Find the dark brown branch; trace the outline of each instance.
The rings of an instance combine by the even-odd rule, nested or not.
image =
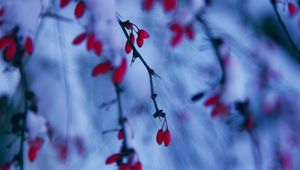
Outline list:
[[[24,154],[24,143],[25,139],[26,123],[26,115],[28,110],[28,106],[27,95],[26,95],[29,90],[28,91],[28,86],[26,77],[24,69],[23,64],[24,63],[20,62],[18,68],[20,72],[21,82],[23,90],[24,104],[24,109],[25,119],[23,119],[21,123],[22,123],[20,141],[20,147],[18,155],[19,164],[20,166],[20,170],[24,170],[24,162],[23,158]]]
[[[158,77],[158,76],[155,72],[147,63],[138,51],[132,42],[131,43],[130,37],[127,32],[126,29],[126,22],[123,22],[118,18],[119,23],[126,37],[126,38],[129,42],[133,50],[133,57],[132,61],[133,61],[137,58],[141,60],[147,71],[149,76],[150,86],[151,98],[153,102],[155,109],[155,113],[154,116],[156,117],[164,117],[163,111],[160,109],[159,108],[156,100],[157,96],[154,89],[153,77]],[[158,115],[156,116],[155,115],[156,113]]]
[[[124,138],[123,142],[123,146],[127,149],[128,149],[128,145],[125,129],[125,124],[127,120],[126,117],[123,116],[122,106],[121,99],[121,95],[122,89],[119,87],[120,86],[115,84],[115,90],[117,97],[118,112],[119,116],[118,115],[119,119],[118,117],[119,121],[118,119],[119,124],[121,127],[121,129],[120,129],[123,134]]]
[[[222,56],[219,50],[221,43],[220,44],[220,39],[216,37],[212,34],[211,30],[208,25],[206,21],[202,17],[200,14],[196,16],[196,18],[202,26],[204,30],[204,32],[209,39],[212,45],[216,56],[220,65],[221,69],[221,76],[220,81],[219,79],[220,84],[224,84],[226,80],[226,76],[225,67],[222,58]]]
[[[285,24],[280,15],[276,4],[277,2],[273,0],[270,0],[271,3],[277,18],[288,40],[295,52],[298,57],[300,58],[300,52],[297,46],[293,40]]]

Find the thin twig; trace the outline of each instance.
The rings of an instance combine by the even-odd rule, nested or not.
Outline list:
[[[226,80],[226,76],[224,62],[223,64],[222,56],[219,50],[220,45],[217,40],[219,39],[217,38],[212,34],[211,30],[208,25],[206,21],[202,17],[200,14],[196,16],[196,19],[199,21],[203,28],[206,35],[209,39],[209,40],[213,46],[214,51],[220,65],[222,71],[220,81],[219,79],[220,84],[224,84]]]
[[[23,90],[24,104],[24,109],[25,119],[23,119],[21,123],[22,125],[21,130],[20,143],[20,147],[18,157],[19,158],[20,170],[24,170],[24,159],[23,161],[24,149],[25,134],[26,126],[26,116],[28,109],[28,103],[26,94],[28,91],[28,86],[26,77],[24,69],[23,64],[21,61],[19,64],[18,70],[19,69],[21,77],[21,82]]]
[[[147,63],[138,51],[132,42],[131,43],[130,37],[127,32],[125,28],[126,28],[125,22],[123,22],[118,18],[119,23],[126,37],[126,38],[129,42],[129,43],[133,50],[133,60],[131,61],[134,61],[134,59],[139,58],[145,67],[147,71],[149,76],[150,86],[151,98],[153,102],[155,109],[156,113],[162,113],[162,110],[160,109],[159,108],[156,100],[157,96],[154,89],[153,77],[159,77],[155,72]]]
[[[118,120],[121,127],[121,129],[120,129],[123,134],[124,138],[123,142],[123,146],[126,148],[128,148],[128,144],[125,130],[125,122],[127,121],[125,117],[123,115],[122,106],[121,99],[121,95],[120,95],[122,91],[123,90],[119,87],[120,86],[115,84],[115,91],[117,95],[118,112],[119,116],[119,120]]]
[[[300,52],[297,46],[293,40],[286,26],[279,13],[276,3],[276,2],[277,1],[271,0],[270,1],[272,5],[277,18],[286,36],[288,40],[295,52],[298,57],[300,57]]]

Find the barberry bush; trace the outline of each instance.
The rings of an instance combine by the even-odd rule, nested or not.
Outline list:
[[[299,45],[300,41],[300,20],[299,11],[300,1],[292,0],[264,0],[260,1],[238,0],[83,0],[0,0],[0,164],[0,170],[78,169],[159,170],[193,170],[254,169],[258,170],[279,169],[285,170],[300,169],[299,154],[299,137],[300,108],[298,102],[300,95],[299,69],[300,57]]]

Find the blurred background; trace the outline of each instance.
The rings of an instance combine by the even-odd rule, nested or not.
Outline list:
[[[72,1],[64,8],[59,8],[59,1],[41,0],[13,0],[9,1],[1,0],[0,4],[5,9],[1,31],[1,37],[18,24],[20,28],[20,36],[31,35],[34,40],[34,54],[24,59],[25,72],[29,88],[36,95],[39,115],[43,116],[51,126],[53,131],[51,137],[45,137],[45,141],[34,163],[27,160],[28,145],[25,145],[24,158],[25,169],[36,170],[64,169],[81,170],[112,170],[118,167],[114,165],[106,165],[105,161],[108,156],[119,151],[122,142],[117,139],[117,132],[103,133],[105,131],[119,128],[116,95],[110,73],[96,77],[91,76],[92,70],[98,63],[109,60],[117,66],[123,56],[127,58],[128,68],[121,86],[124,91],[121,95],[123,111],[128,120],[126,128],[129,143],[136,151],[145,170],[255,170],[300,169],[299,122],[300,105],[298,100],[300,96],[299,65],[300,58],[291,46],[276,16],[270,0],[225,0],[214,0],[210,1],[198,0],[177,0],[177,7],[171,12],[165,12],[160,0],[156,0],[151,10],[143,10],[143,0],[85,0],[88,10],[81,19],[74,18],[74,11],[77,1]],[[11,160],[19,150],[18,137],[10,133],[12,116],[20,111],[23,102],[20,71],[12,66],[1,57],[0,71],[0,166]],[[155,111],[150,95],[149,77],[147,71],[139,59],[130,65],[132,53],[126,55],[124,49],[126,38],[117,22],[116,15],[123,21],[129,20],[150,34],[150,38],[146,39],[142,48],[137,48],[150,67],[154,69],[160,78],[154,78],[154,86],[159,107],[166,113],[170,132],[172,137],[171,143],[168,147],[156,144],[156,134],[164,122],[153,118]],[[104,44],[102,56],[98,57],[93,53],[86,50],[85,44],[72,45],[73,39],[82,32],[93,30]],[[300,41],[299,28],[300,15],[290,16],[287,0],[277,4],[277,8],[293,40],[298,45]],[[198,11],[203,11],[202,15],[212,34],[223,41],[219,50],[224,54],[226,82],[222,84],[218,83],[223,73],[209,37],[196,17]],[[174,22],[184,24],[191,23],[196,36],[192,41],[185,37],[175,48],[169,43],[174,34],[168,27]],[[204,102],[215,93],[221,95],[222,103],[230,108],[226,115],[211,116],[212,108],[204,106]],[[192,97],[199,93],[204,95],[201,99],[192,102]],[[67,144],[67,156],[64,157],[63,144]],[[247,107],[238,107],[238,103],[248,103]]]

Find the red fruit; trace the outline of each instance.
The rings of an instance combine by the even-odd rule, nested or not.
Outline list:
[[[170,144],[171,140],[171,136],[169,130],[167,129],[164,133],[164,139],[163,137],[165,146],[168,146]]]
[[[142,37],[138,36],[137,39],[137,45],[140,47],[142,47],[144,43],[144,39]]]
[[[228,107],[225,106],[221,104],[217,104],[213,109],[211,113],[211,116],[214,117],[219,115],[226,114],[228,111]]]
[[[183,38],[185,29],[179,24],[177,23],[172,23],[169,28],[170,28],[170,30],[174,32],[173,38],[171,40],[171,45],[174,47],[179,44],[179,43]]]
[[[206,106],[206,107],[217,103],[218,101],[219,103],[219,95],[215,95],[209,98],[204,102],[204,106]]]
[[[70,2],[72,0],[60,0],[60,7],[63,8],[67,6]]]
[[[27,37],[25,41],[25,50],[30,56],[33,52],[34,47],[32,39],[29,37]]]
[[[126,54],[129,54],[132,50],[132,48],[128,40],[127,39],[125,46],[125,50]]]
[[[41,149],[42,145],[44,142],[45,141],[41,138],[37,138],[34,140],[30,140],[29,143],[30,147],[28,153],[28,158],[30,162],[32,162],[36,159],[38,151]]]
[[[145,0],[143,1],[143,5],[142,5],[144,10],[149,10],[153,7],[154,3],[154,0]]]
[[[5,55],[4,54],[5,59],[9,61],[10,60],[12,60],[16,53],[16,45],[14,42],[12,43],[6,48]]]
[[[291,16],[295,16],[297,12],[297,7],[294,3],[290,2],[288,4],[288,10]]]
[[[80,34],[76,37],[75,38],[72,42],[73,45],[77,45],[83,42],[87,35],[85,32]]]
[[[82,17],[86,9],[85,5],[83,1],[79,1],[76,6],[75,9],[74,14],[76,18],[78,18]]]
[[[123,130],[119,130],[117,136],[118,136],[118,140],[123,140],[124,139],[124,135],[122,131]]]
[[[114,84],[118,84],[121,83],[126,72],[127,68],[127,63],[126,58],[123,58],[121,64],[118,68],[116,68],[113,74],[113,75],[112,79]]]
[[[159,145],[161,145],[164,139],[164,133],[162,129],[161,129],[157,132],[156,139],[156,140]]]
[[[133,166],[132,170],[142,170],[142,164],[139,162],[138,162]]]
[[[132,167],[128,164],[122,164],[119,168],[119,170],[130,170],[131,168]]]
[[[99,65],[95,66],[92,72],[92,76],[95,77],[99,75],[99,74],[103,74],[108,73],[111,69],[111,65],[109,61],[106,61],[106,62],[98,64]]]
[[[171,42],[170,42],[173,47],[177,46],[182,40],[183,38],[183,34],[184,36],[183,32],[178,32],[180,33],[175,34],[171,40]]]
[[[86,46],[88,51],[92,50],[94,46],[95,40],[95,35],[93,32],[89,34],[87,39],[87,43]]]
[[[1,38],[0,41],[0,50],[14,42],[14,38],[11,36],[5,36]]]
[[[146,39],[150,37],[148,33],[149,32],[144,31],[146,30],[140,29],[138,32],[138,37],[142,37],[140,38]]]
[[[106,159],[105,164],[108,164],[106,165],[111,164],[117,162],[120,158],[120,154],[116,153],[117,154],[114,154],[110,156]]]
[[[102,52],[102,43],[99,41],[95,41],[94,44],[94,50],[96,54],[96,55],[100,56]]]
[[[35,146],[31,146],[29,149],[28,154],[28,158],[30,162],[32,162],[36,159],[38,151],[38,150]]]
[[[184,30],[184,29],[180,24],[176,23],[172,23],[169,27],[170,30],[176,33],[181,32],[185,31]]]
[[[186,34],[189,40],[190,38],[190,40],[194,39],[195,35],[195,33],[192,26],[190,26],[186,28],[185,31]]]
[[[176,0],[162,0],[162,1],[164,8],[165,12],[168,12],[176,8],[176,3],[177,5]]]

